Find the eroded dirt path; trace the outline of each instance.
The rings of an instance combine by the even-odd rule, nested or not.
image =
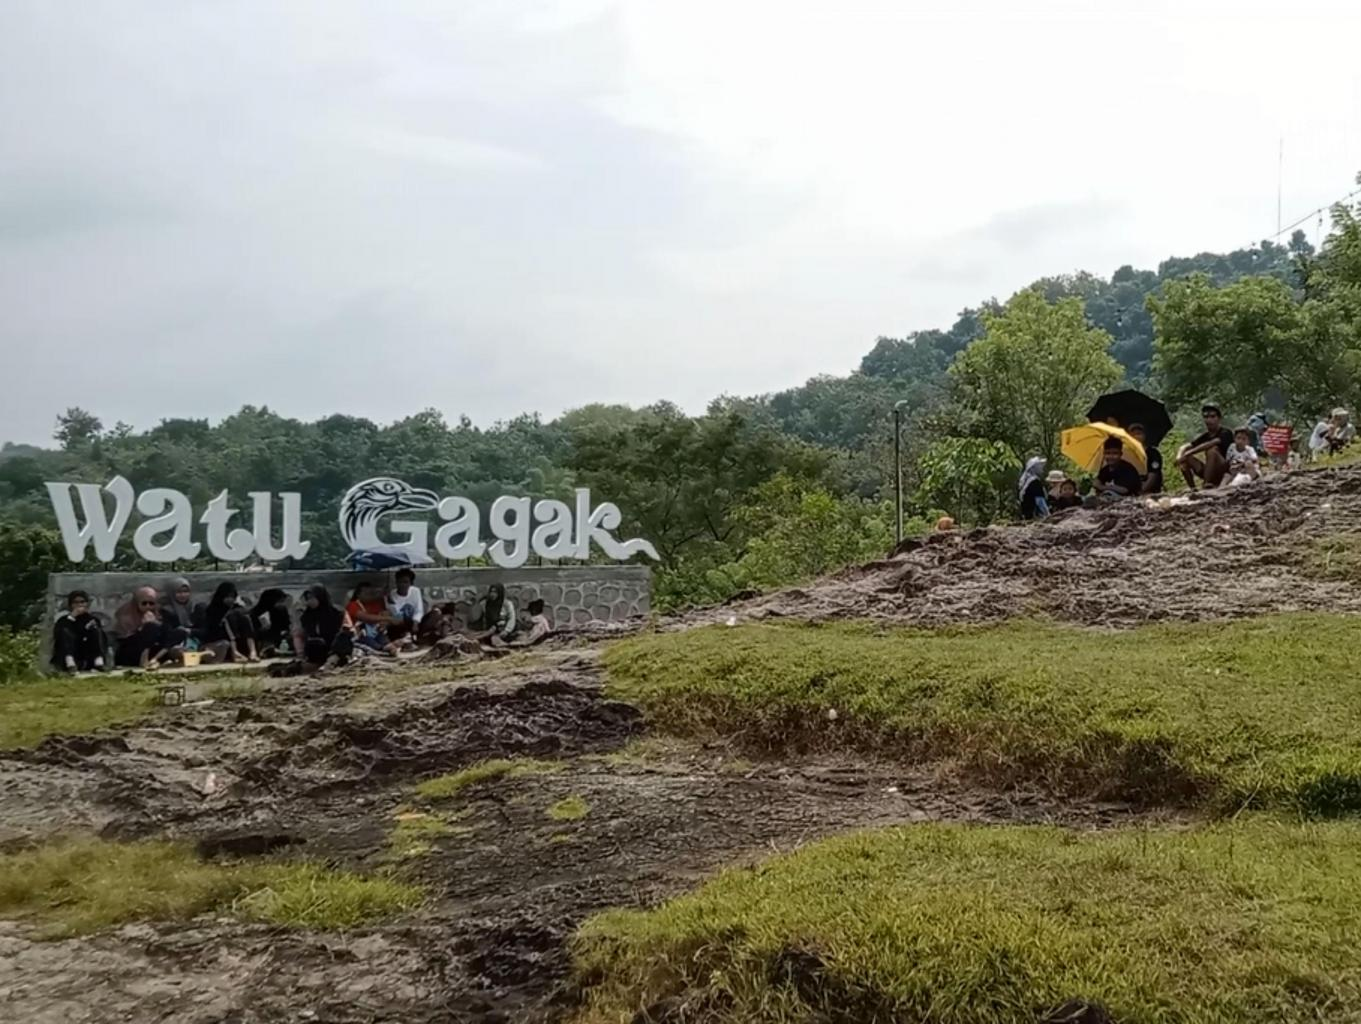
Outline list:
[[[394,863],[389,837],[418,780],[495,756],[528,755],[561,763],[558,772],[501,779],[430,807],[453,824],[400,866],[428,887],[425,907],[398,921],[344,935],[292,932],[222,920],[134,925],[91,938],[42,943],[20,924],[0,922],[0,1002],[4,1018],[34,1024],[128,1021],[223,1022],[529,1021],[559,1019],[573,1004],[566,939],[585,916],[610,906],[644,906],[691,887],[714,871],[849,828],[915,820],[1054,821],[1097,827],[1129,818],[1121,807],[1057,806],[1036,797],[982,793],[937,779],[929,770],[831,760],[746,764],[720,749],[654,746],[642,757],[620,752],[643,728],[634,708],[603,698],[593,649],[555,652],[519,668],[495,668],[476,678],[385,693],[354,707],[362,678],[307,681],[245,699],[160,711],[145,725],[99,736],[49,741],[33,751],[0,755],[0,843],[17,844],[68,831],[123,837],[167,836],[194,840],[206,854],[313,856],[368,871]],[[580,821],[555,821],[548,809],[569,796],[587,807]]]

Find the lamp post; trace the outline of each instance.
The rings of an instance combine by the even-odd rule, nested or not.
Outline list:
[[[902,543],[902,491],[900,446],[901,426],[901,416],[903,408],[908,404],[906,400],[900,400],[894,403],[893,411],[894,437],[895,503],[895,552]]]

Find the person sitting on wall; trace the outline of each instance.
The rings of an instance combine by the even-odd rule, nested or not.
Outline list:
[[[59,671],[70,673],[81,671],[104,671],[106,667],[107,640],[100,624],[90,611],[89,594],[81,590],[74,590],[68,594],[66,610],[57,618],[54,627],[52,664]]]
[[[401,633],[408,637],[414,637],[425,616],[425,611],[422,592],[414,586],[415,574],[408,566],[397,570],[394,577],[396,592],[388,596],[388,607],[392,616],[402,628]]]
[[[449,601],[431,608],[422,618],[417,629],[417,643],[427,645],[432,645],[453,633],[463,631],[466,625],[466,616],[462,613],[458,602]]]
[[[176,646],[181,646],[188,650],[197,650],[202,646],[203,636],[195,626],[196,616],[201,619],[204,605],[193,603],[192,586],[187,578],[180,577],[171,581],[170,594],[160,602],[160,615],[167,631],[167,639]]]
[[[259,660],[254,627],[249,612],[240,605],[236,585],[230,581],[223,581],[216,589],[210,602],[202,610],[196,621],[196,629],[200,631],[205,645],[212,650],[217,660],[226,662],[244,660],[254,662]]]
[[[1222,425],[1222,414],[1218,406],[1208,402],[1201,410],[1205,431],[1179,450],[1176,461],[1190,489],[1195,490],[1199,478],[1207,489],[1217,487],[1224,479],[1228,471],[1227,454],[1234,441],[1234,434]]]
[[[259,654],[263,657],[286,657],[292,653],[289,648],[293,630],[287,593],[279,588],[269,588],[262,592],[249,614]]]
[[[486,596],[480,600],[474,609],[471,621],[472,628],[480,632],[478,638],[493,641],[508,642],[513,638],[517,628],[515,603],[505,596],[505,587],[499,583],[494,583],[489,586]]]
[[[304,607],[299,617],[299,625],[294,635],[294,647],[309,670],[314,671],[323,667],[333,667],[345,664],[353,654],[354,636],[351,620],[345,612],[334,605],[326,586],[315,582],[307,588],[304,594]]]
[[[1142,478],[1141,493],[1145,495],[1156,495],[1162,493],[1164,487],[1163,460],[1159,450],[1147,442],[1144,425],[1133,422],[1126,431],[1143,446],[1146,458],[1146,471]]]
[[[516,646],[532,646],[547,638],[552,632],[552,626],[545,612],[545,602],[541,599],[537,598],[528,602],[526,608],[528,615],[528,630],[525,636],[516,642]]]
[[[161,617],[156,588],[149,586],[143,586],[135,589],[130,600],[114,613],[115,639],[115,665],[153,670],[162,662],[178,655],[181,648],[172,643],[178,633],[173,627],[168,630]]]
[[[395,656],[398,650],[391,633],[405,626],[392,616],[378,586],[369,582],[363,582],[356,587],[345,609],[355,629],[355,642],[360,646],[379,653]]]
[[[1143,480],[1135,467],[1123,458],[1123,442],[1117,437],[1110,437],[1103,443],[1103,465],[1098,473],[1094,487],[1094,493],[1098,500],[1123,498],[1140,494],[1143,484]]]
[[[1228,469],[1229,479],[1236,483],[1244,482],[1240,477],[1246,478],[1246,481],[1256,481],[1260,476],[1259,454],[1252,443],[1253,439],[1252,432],[1246,427],[1240,427],[1234,432],[1235,442],[1228,452]]]

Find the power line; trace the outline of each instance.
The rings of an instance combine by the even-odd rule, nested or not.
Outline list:
[[[1361,195],[1361,187],[1358,187],[1340,198],[1310,211],[1292,223],[1283,227],[1278,227],[1277,233],[1262,240],[1271,241],[1279,241],[1280,237],[1298,227],[1317,214],[1321,219],[1323,214],[1328,212],[1335,206]],[[1250,243],[1244,248],[1250,248],[1260,243],[1261,239]]]

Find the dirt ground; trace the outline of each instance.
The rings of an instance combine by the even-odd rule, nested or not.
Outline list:
[[[1249,486],[1195,495],[1163,510],[1132,502],[1104,509],[1075,509],[1044,523],[932,535],[923,542],[909,542],[897,557],[830,576],[813,584],[678,617],[669,624],[672,629],[727,620],[862,618],[932,626],[1040,616],[1087,625],[1125,628],[1155,620],[1195,621],[1304,610],[1361,611],[1361,584],[1309,574],[1302,555],[1313,541],[1334,535],[1361,532],[1361,468],[1360,464],[1333,469],[1274,475]]]
[[[398,864],[430,894],[420,911],[347,934],[289,931],[219,919],[133,925],[91,938],[39,942],[22,922],[0,922],[0,1018],[34,1024],[172,1021],[177,1023],[557,1021],[575,1006],[566,941],[583,917],[610,906],[645,906],[691,887],[711,873],[845,829],[918,820],[1060,822],[1081,828],[1117,825],[1133,815],[1121,806],[1060,805],[1036,795],[977,792],[923,768],[832,760],[748,764],[724,749],[639,741],[645,727],[635,709],[602,696],[598,638],[579,638],[549,650],[472,668],[406,665],[379,677],[374,667],[276,684],[240,698],[158,709],[140,726],[48,741],[33,750],[0,752],[0,850],[70,832],[116,838],[173,837],[195,842],[203,856],[307,856],[366,871]],[[803,587],[669,620],[662,629],[736,619],[853,617],[929,625],[1039,615],[1090,625],[1126,627],[1154,619],[1199,620],[1298,609],[1361,610],[1361,586],[1320,578],[1303,557],[1320,538],[1361,532],[1361,466],[1283,478],[1166,509],[1129,507],[1071,513],[1045,524],[933,537],[892,558]],[[450,826],[416,854],[397,860],[391,836],[399,814],[410,814],[416,782],[490,757],[529,756],[558,763],[554,773],[501,778],[421,811],[441,814]],[[554,821],[548,809],[570,795],[588,808],[580,821]]]
[[[643,906],[688,888],[714,871],[848,828],[914,820],[1057,821],[1095,828],[1128,818],[1122,807],[1058,807],[1034,796],[979,793],[903,767],[830,761],[748,764],[717,748],[628,746],[642,728],[636,711],[602,696],[594,649],[555,651],[513,667],[492,666],[473,678],[384,693],[354,705],[362,676],[298,681],[254,696],[158,711],[144,725],[89,737],[52,739],[33,750],[0,754],[0,849],[72,831],[122,838],[164,836],[195,841],[204,855],[310,856],[369,871],[394,862],[389,836],[417,781],[492,756],[525,755],[560,762],[559,772],[501,779],[434,806],[457,824],[400,865],[429,889],[424,908],[397,921],[347,934],[292,932],[213,918],[182,924],[137,924],[91,938],[38,942],[22,923],[0,922],[0,998],[4,1019],[36,1024],[130,1021],[218,1022],[541,1021],[560,1019],[574,1006],[566,939],[586,915],[609,906]],[[589,809],[578,821],[555,822],[547,809],[569,795],[582,798]]]

